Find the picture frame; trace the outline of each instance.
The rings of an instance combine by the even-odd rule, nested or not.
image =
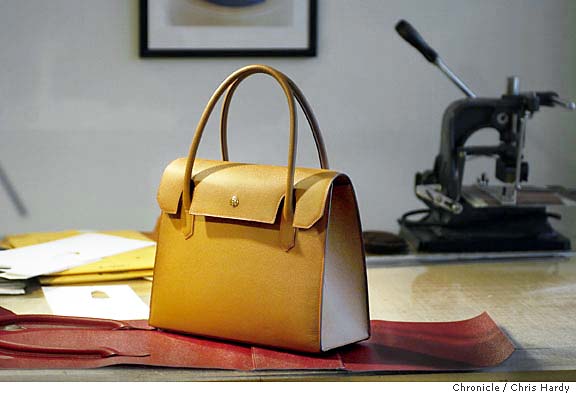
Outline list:
[[[247,57],[256,56],[265,57],[316,56],[317,44],[317,0],[140,0],[140,56],[144,58],[173,57]]]

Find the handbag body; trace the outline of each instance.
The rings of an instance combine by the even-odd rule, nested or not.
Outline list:
[[[149,324],[157,328],[228,340],[306,352],[321,352],[366,339],[370,334],[366,272],[361,227],[355,195],[350,179],[344,174],[329,170],[324,145],[314,116],[302,93],[290,79],[278,71],[267,66],[253,65],[238,70],[225,80],[210,99],[198,125],[188,157],[175,160],[164,170],[158,193],[158,202],[162,211],[159,228]],[[226,118],[232,94],[242,80],[255,73],[268,74],[279,82],[287,98],[290,115],[290,140],[288,167],[228,162],[226,134]],[[296,126],[295,97],[301,106],[312,128],[322,168],[296,168]],[[208,118],[219,98],[224,95],[221,122],[222,160],[206,160],[195,157]]]

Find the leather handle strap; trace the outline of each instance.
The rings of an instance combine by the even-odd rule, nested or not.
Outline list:
[[[135,329],[134,327],[121,321],[105,319],[99,319],[79,317],[73,317],[46,315],[9,315],[7,316],[0,317],[0,328],[12,325],[30,325],[63,326],[77,328],[90,328],[114,330]]]
[[[0,351],[3,350],[11,352],[24,353],[39,357],[61,356],[65,355],[68,356],[85,357],[89,356],[103,358],[117,356],[142,357],[149,356],[149,353],[125,353],[112,348],[106,347],[84,348],[72,348],[56,347],[32,345],[12,342],[5,340],[0,340]]]
[[[114,320],[59,316],[45,315],[9,315],[0,317],[0,327],[6,327],[12,325],[20,325],[24,326],[21,330],[26,331],[30,330],[35,331],[48,331],[61,330],[65,332],[70,329],[77,329],[80,331],[84,331],[92,329],[99,331],[106,330],[111,331],[120,330],[135,329],[135,327],[123,322]],[[16,331],[11,331],[7,334],[0,336],[0,351],[4,351],[22,353],[37,357],[73,356],[80,357],[93,357],[104,358],[118,356],[145,357],[150,353],[142,352],[124,352],[108,347],[103,346],[99,347],[73,347],[68,348],[64,347],[55,347],[14,342],[7,340],[13,333],[17,334],[20,330]],[[33,326],[38,325],[47,327],[37,328],[30,328],[25,326]],[[61,328],[63,325],[66,329]]]
[[[288,77],[284,75],[290,86],[295,97],[308,121],[315,143],[321,168],[324,169],[330,169],[325,146],[320,129],[319,125],[312,109],[303,93],[295,83]],[[220,123],[220,138],[222,159],[229,162],[229,154],[227,133],[228,127],[228,119],[229,109],[233,95],[240,84],[245,78],[239,78],[228,88],[224,96],[221,112]]]
[[[280,229],[280,241],[283,248],[287,251],[294,246],[296,230],[293,226],[294,210],[294,181],[297,139],[297,122],[294,101],[294,95],[287,78],[283,73],[271,67],[263,65],[250,65],[236,71],[223,81],[213,94],[206,106],[198,124],[189,152],[183,181],[182,210],[186,221],[182,231],[187,238],[192,234],[192,219],[188,212],[191,202],[191,194],[190,187],[192,171],[198,148],[207,122],[217,102],[230,86],[234,84],[238,79],[242,80],[251,75],[261,73],[269,75],[275,79],[280,85],[285,94],[288,103],[290,131],[288,155],[288,164],[286,180],[286,189]]]

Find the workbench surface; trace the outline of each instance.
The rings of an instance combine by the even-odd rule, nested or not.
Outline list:
[[[256,380],[437,380],[462,381],[497,380],[576,380],[576,257],[565,259],[494,262],[370,264],[368,270],[371,319],[410,321],[450,321],[467,319],[487,311],[518,348],[511,357],[498,367],[470,373],[362,374],[329,371],[243,372],[140,367],[112,367],[89,370],[0,370],[0,380],[33,381],[37,380],[104,381]],[[0,296],[0,305],[19,314],[51,313],[40,288],[25,296]],[[123,282],[112,282],[107,284],[129,284],[145,302],[149,303],[151,283],[143,279]]]

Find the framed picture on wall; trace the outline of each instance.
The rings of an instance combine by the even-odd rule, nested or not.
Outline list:
[[[140,57],[240,56],[316,56],[316,34],[317,0],[140,0]]]

